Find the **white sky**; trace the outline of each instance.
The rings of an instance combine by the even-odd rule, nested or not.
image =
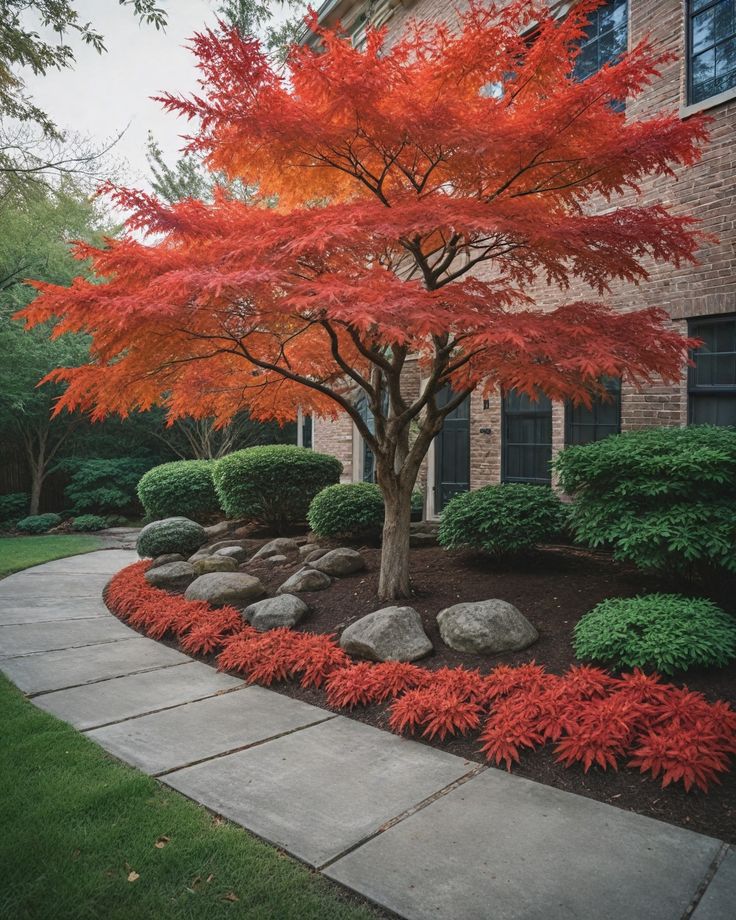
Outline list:
[[[27,88],[36,103],[49,114],[58,126],[89,137],[98,143],[112,138],[129,124],[128,130],[113,150],[113,157],[124,161],[121,181],[130,186],[147,185],[148,171],[144,150],[147,131],[152,130],[170,163],[183,145],[180,135],[187,132],[187,121],[163,111],[150,97],[163,91],[187,92],[197,88],[193,54],[184,47],[188,39],[205,25],[215,23],[216,0],[160,0],[159,5],[167,11],[168,23],[165,33],[138,22],[130,7],[121,7],[116,0],[79,0],[76,4],[82,21],[89,21],[104,35],[107,52],[99,55],[93,49],[73,41],[77,62],[74,69],[49,72],[44,78],[23,73]],[[280,19],[280,3],[274,3],[275,18]]]

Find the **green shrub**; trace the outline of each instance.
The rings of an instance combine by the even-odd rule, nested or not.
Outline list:
[[[590,547],[610,546],[618,560],[628,560],[644,570],[667,570],[692,573],[698,568],[713,567],[736,573],[736,429],[707,426],[684,428],[658,428],[625,433],[590,444],[571,447],[562,452],[555,463],[562,487],[574,498],[570,521],[576,540]]]
[[[529,484],[504,484],[489,486],[476,490],[459,494],[453,497],[442,512],[438,536],[439,544],[449,549],[469,548],[482,551],[498,557],[511,556],[528,550],[540,543],[552,541],[563,531],[567,514],[566,507],[549,487]]]
[[[136,487],[142,475],[150,466],[150,460],[138,457],[120,457],[111,459],[103,458],[71,459],[64,461],[62,467],[71,473],[69,482],[65,489],[65,495],[76,514],[91,512],[103,514],[137,507]]]
[[[63,522],[60,515],[53,513],[47,513],[38,515],[29,516],[19,521],[16,525],[17,530],[25,533],[36,534],[44,533]]]
[[[71,524],[71,530],[78,532],[85,532],[98,531],[104,529],[108,526],[107,520],[101,516],[91,515],[81,515],[74,518]]]
[[[213,482],[213,461],[199,460],[187,460],[162,464],[147,471],[140,480],[137,487],[137,493],[148,518],[155,519],[181,515],[196,519],[218,512],[220,508]]]
[[[305,520],[309,506],[314,496],[324,488],[339,481],[343,466],[336,458],[293,445],[270,445],[250,448],[230,454],[216,462],[213,475],[216,489],[222,509],[229,518],[243,517],[265,524],[278,533],[283,532],[290,524]]]
[[[380,532],[384,517],[384,502],[379,486],[369,483],[331,485],[319,492],[313,499],[308,509],[307,520],[312,530],[320,536],[329,537],[374,535]]]
[[[620,668],[650,667],[664,673],[683,671],[696,666],[723,666],[736,657],[736,621],[711,601],[703,598],[691,598],[674,594],[654,594],[633,598],[610,598],[599,604],[579,621],[574,630],[574,650],[579,659],[611,662]]]
[[[29,502],[29,497],[28,493],[10,493],[12,494],[0,495],[0,522],[11,520],[16,520],[24,516],[28,510]]]
[[[141,531],[138,537],[136,546],[139,556],[154,558],[162,554],[179,553],[186,557],[191,555],[206,542],[206,534],[202,525],[183,517],[174,517],[153,522],[145,526]]]

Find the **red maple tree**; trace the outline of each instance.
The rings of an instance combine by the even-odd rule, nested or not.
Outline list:
[[[204,153],[209,167],[259,190],[256,202],[246,203],[220,191],[212,204],[190,199],[168,206],[141,191],[111,190],[116,200],[130,210],[128,233],[100,248],[78,246],[78,256],[91,259],[100,282],[79,278],[68,288],[38,283],[41,294],[24,313],[30,324],[59,316],[57,331],[85,331],[92,336],[92,363],[52,375],[68,385],[60,406],[91,411],[96,418],[163,403],[171,416],[214,416],[223,424],[245,407],[255,418],[293,420],[299,407],[323,415],[348,412],[373,454],[386,508],[379,593],[384,600],[408,596],[410,496],[423,460],[445,417],[477,387],[488,393],[504,388],[586,403],[600,391],[600,376],[621,376],[633,382],[678,379],[688,345],[657,308],[619,314],[604,302],[612,281],[645,282],[651,261],[692,262],[700,239],[691,218],[637,200],[642,180],[693,164],[706,137],[704,119],[662,112],[632,120],[616,102],[642,94],[668,58],[644,42],[581,83],[572,71],[593,1],[579,3],[561,20],[530,0],[519,0],[502,10],[487,2],[473,2],[455,27],[418,21],[389,46],[382,31],[370,31],[360,51],[340,32],[321,31],[318,52],[306,46],[292,49],[285,74],[277,71],[257,41],[223,29],[194,36],[203,90],[191,98],[166,95],[164,105],[195,122],[190,148]],[[591,298],[545,309],[545,286],[566,289],[574,280],[591,288]],[[420,396],[401,388],[409,358],[418,359],[424,381]],[[364,396],[375,420],[371,428],[355,406]]]

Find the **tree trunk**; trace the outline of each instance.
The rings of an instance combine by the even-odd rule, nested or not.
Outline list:
[[[29,514],[33,516],[39,513],[41,491],[44,477],[38,465],[34,464],[31,471],[31,486],[30,499]]]
[[[381,562],[378,593],[380,599],[386,601],[405,599],[411,595],[409,568],[411,502],[412,486],[400,482],[399,477],[394,475],[385,477],[389,481],[383,482],[379,480],[384,497],[385,513],[382,542]]]

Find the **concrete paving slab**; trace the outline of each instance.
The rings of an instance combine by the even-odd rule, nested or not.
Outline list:
[[[75,556],[58,559],[24,570],[20,574],[42,577],[46,574],[106,574],[110,575],[138,560],[137,553],[128,550],[108,549]]]
[[[592,920],[679,920],[687,909],[720,846],[720,841],[492,769],[463,784],[331,865],[324,874],[409,920]]]
[[[190,662],[190,657],[144,637],[137,637],[84,648],[53,651],[0,660],[0,670],[25,693],[32,694],[56,690],[147,670]]]
[[[37,600],[43,598],[61,601],[81,597],[101,597],[104,588],[111,576],[111,572],[105,572],[90,574],[74,574],[70,573],[56,574],[38,571],[33,574],[25,572],[16,574],[0,581],[0,604],[4,598],[11,597],[17,599],[27,597]]]
[[[49,598],[43,599],[42,603],[35,605],[24,604],[22,599],[14,599],[12,604],[7,603],[7,598],[0,599],[0,626],[81,619],[98,618],[105,618],[111,615],[100,598],[77,598],[72,601],[56,604]]]
[[[86,646],[123,639],[138,637],[137,633],[112,616],[93,619],[75,619],[41,623],[28,623],[20,625],[0,625],[0,659],[14,657],[38,652]]]
[[[730,847],[692,915],[691,920],[733,920],[736,910],[736,850]]]
[[[34,698],[34,703],[41,708],[65,720],[81,730],[89,729],[200,699],[243,686],[243,681],[220,673],[204,663],[189,660],[186,664],[146,671],[131,675],[45,694]],[[193,727],[183,725],[178,743],[185,748],[198,743]],[[134,758],[120,754],[122,758],[132,763]],[[200,730],[207,733],[209,727],[200,725]],[[136,755],[135,744],[130,755]]]
[[[256,686],[243,689],[110,725],[90,732],[89,737],[123,760],[151,774],[156,774],[235,750],[329,718],[331,714],[324,710]],[[163,672],[151,672],[140,677],[149,677],[153,674],[175,673],[188,670],[189,665]],[[49,696],[38,699],[45,709]],[[134,679],[123,677],[120,682]],[[63,691],[68,695],[77,691]]]
[[[341,717],[249,749],[168,774],[162,781],[314,866],[320,866],[377,831],[385,823],[464,775],[475,765],[468,761]]]

